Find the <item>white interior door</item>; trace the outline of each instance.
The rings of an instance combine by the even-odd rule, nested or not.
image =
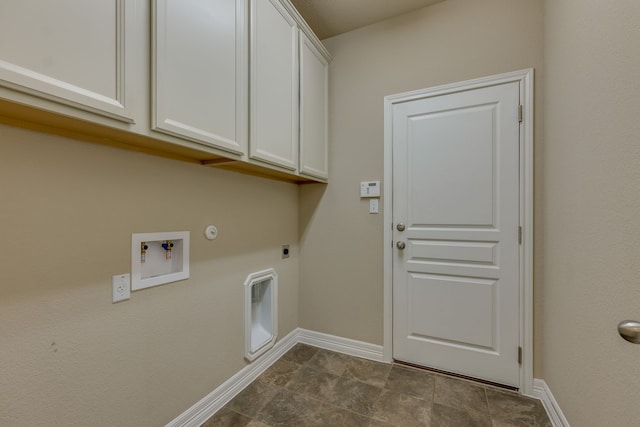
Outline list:
[[[520,90],[518,81],[430,96],[394,104],[392,114],[393,180],[393,359],[461,374],[515,387],[519,387],[520,300],[519,287],[520,125],[519,120]]]

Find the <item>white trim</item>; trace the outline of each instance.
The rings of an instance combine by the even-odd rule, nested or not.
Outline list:
[[[351,356],[364,358],[377,361],[382,361],[382,346],[298,328],[275,344],[275,346],[250,365],[246,366],[182,414],[166,425],[166,427],[196,427],[204,423],[266,370],[297,343],[309,344],[324,349],[340,352]]]
[[[533,389],[533,308],[534,304],[533,289],[533,270],[534,186],[534,148],[534,69],[529,69],[518,72],[521,82],[521,105],[523,105],[523,121],[521,127],[522,148],[521,153],[521,225],[523,229],[523,237],[521,255],[521,289],[522,293],[521,302],[521,345],[523,349],[523,363],[521,371],[521,393],[526,394],[531,393]]]
[[[533,379],[533,391],[530,397],[540,399],[548,415],[553,427],[570,427],[570,425],[553,395],[550,389],[544,380],[540,379]]]
[[[256,361],[246,366],[202,399],[166,425],[166,427],[195,427],[199,426],[206,421],[244,389],[298,342],[299,332],[297,328],[275,344],[272,348]]]
[[[328,63],[332,61],[332,56],[310,27],[302,16],[291,2],[290,0],[279,0],[282,5],[293,18],[296,22],[300,30],[306,35],[309,40],[316,48]]]
[[[392,246],[393,242],[393,219],[392,215],[393,201],[392,193],[393,183],[392,179],[393,165],[393,150],[392,141],[393,131],[391,118],[393,117],[393,103],[391,97],[385,97],[384,102],[384,149],[383,158],[384,162],[383,183],[384,187],[383,192],[383,244],[384,248],[383,253],[383,346],[384,360],[389,363],[393,361],[393,289],[392,285],[393,281],[393,250]]]
[[[384,195],[383,223],[384,227],[384,244],[383,271],[384,284],[383,293],[384,298],[383,309],[384,314],[383,334],[383,360],[389,362],[393,360],[392,345],[393,341],[392,296],[393,265],[392,258],[392,204],[393,198],[392,165],[392,105],[422,98],[463,91],[510,82],[519,82],[521,90],[521,103],[524,108],[524,116],[521,128],[521,136],[523,147],[521,151],[521,192],[520,201],[521,223],[524,235],[520,253],[521,273],[521,300],[520,319],[521,345],[523,349],[523,363],[520,370],[520,389],[523,394],[531,394],[533,389],[533,68],[503,74],[404,93],[386,96],[384,100]]]
[[[262,356],[258,361],[246,366],[186,411],[167,424],[166,427],[197,427],[206,421],[256,379],[297,343],[302,343],[329,350],[340,352],[351,356],[364,358],[376,361],[384,361],[383,352],[383,346],[303,329],[297,328],[275,344],[273,348]],[[541,401],[554,427],[570,427],[551,391],[543,379],[533,379],[533,393],[522,393]]]
[[[381,362],[384,361],[383,355],[382,346],[322,333],[312,331],[299,328],[298,342],[333,351],[339,352],[348,355]]]

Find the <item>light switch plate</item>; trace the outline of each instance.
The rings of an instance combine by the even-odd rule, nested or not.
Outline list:
[[[377,199],[370,199],[369,202],[369,213],[371,214],[375,214],[379,213],[379,200]]]

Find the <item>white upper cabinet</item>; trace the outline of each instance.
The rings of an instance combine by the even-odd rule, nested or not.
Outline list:
[[[300,37],[300,165],[299,169],[301,174],[321,179],[328,179],[328,120],[327,116],[328,98],[328,61],[311,42],[307,36],[301,32]]]
[[[251,23],[250,118],[250,158],[255,159],[291,170],[296,172],[298,164],[298,29],[295,21],[278,0],[251,0]]]
[[[225,150],[237,154],[246,154],[247,141],[248,87],[248,22],[247,0],[155,0],[152,20],[153,30],[153,58],[152,73],[153,79],[152,126],[154,130]]]
[[[0,123],[16,123],[48,132],[68,134],[102,143],[138,149],[161,155],[198,161],[211,166],[303,182],[327,180],[327,81],[329,53],[288,0],[0,0]]]
[[[135,5],[130,0],[59,0],[53,1],[31,0],[1,0],[0,5],[0,87],[12,89],[1,93],[3,98],[44,109],[43,99],[49,107],[51,101],[94,113],[127,123],[135,122],[127,101],[130,94],[127,79],[129,71],[127,62],[135,12]]]

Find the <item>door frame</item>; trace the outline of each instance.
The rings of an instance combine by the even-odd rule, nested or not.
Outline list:
[[[523,70],[387,96],[384,99],[384,206],[383,213],[384,235],[384,259],[383,263],[384,289],[383,359],[388,362],[393,362],[393,236],[392,232],[393,194],[392,122],[394,105],[414,100],[507,83],[516,82],[520,83],[520,97],[523,108],[522,121],[520,128],[520,193],[519,208],[520,224],[523,230],[522,241],[519,257],[520,271],[519,287],[520,291],[520,345],[522,349],[522,363],[520,367],[520,393],[529,395],[533,393],[533,212],[533,139],[534,126],[533,77],[534,69]]]

